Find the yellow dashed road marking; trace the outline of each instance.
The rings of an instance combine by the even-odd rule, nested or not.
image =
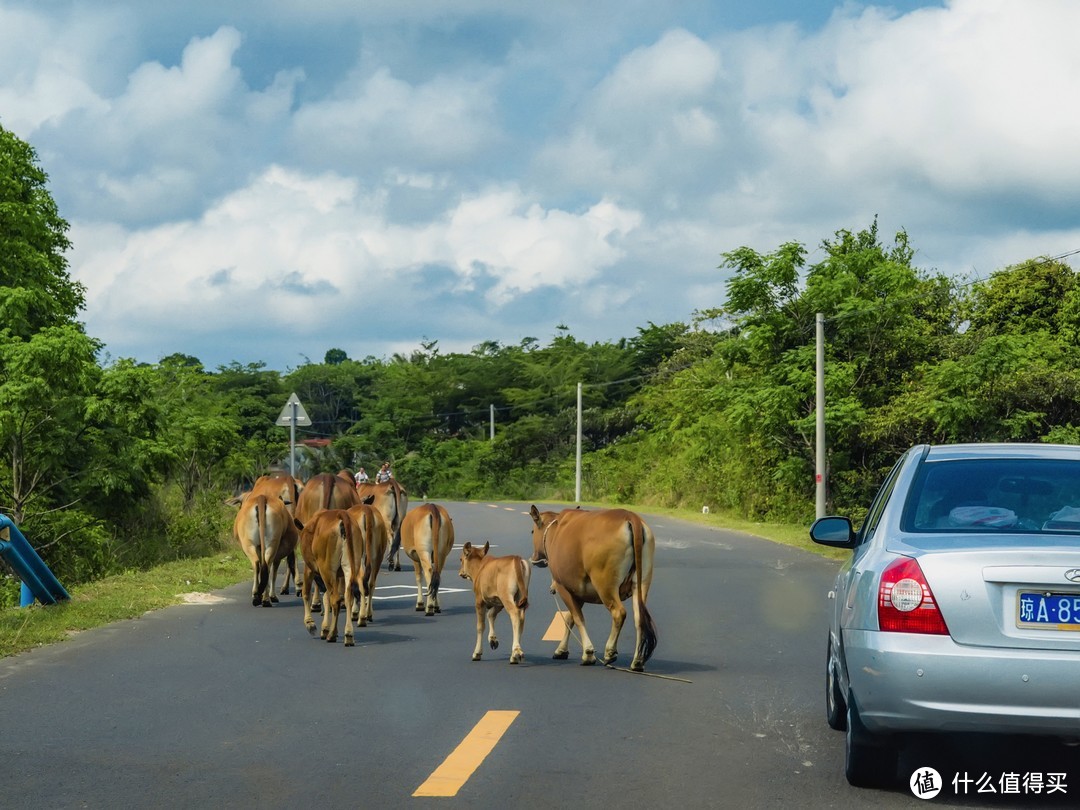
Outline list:
[[[412,795],[416,797],[451,797],[455,795],[492,750],[518,715],[519,711],[489,711],[457,747]]]

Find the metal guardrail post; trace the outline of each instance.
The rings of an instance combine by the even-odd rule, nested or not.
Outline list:
[[[15,573],[22,581],[20,606],[26,606],[36,600],[44,604],[55,604],[59,601],[70,599],[69,594],[9,517],[0,514],[0,557],[11,566]]]

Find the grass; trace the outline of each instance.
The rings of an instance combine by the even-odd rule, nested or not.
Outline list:
[[[230,547],[213,556],[177,561],[146,571],[130,571],[70,589],[71,599],[56,605],[0,609],[0,658],[45,645],[62,641],[81,631],[126,619],[137,618],[146,612],[181,603],[186,593],[218,590],[251,578],[250,564],[239,550]],[[806,526],[793,524],[770,524],[748,521],[723,513],[702,514],[694,511],[654,507],[633,507],[638,511],[672,517],[717,528],[742,532],[840,560],[851,553],[817,546],[809,539]]]
[[[173,562],[145,571],[130,571],[69,589],[71,600],[48,606],[38,604],[25,608],[0,609],[0,658],[65,639],[79,632],[120,620],[138,617],[146,612],[181,603],[185,593],[215,591],[251,577],[251,565],[239,550],[228,549],[214,556]]]

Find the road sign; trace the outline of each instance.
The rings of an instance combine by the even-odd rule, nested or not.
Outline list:
[[[278,418],[275,424],[279,426],[288,426],[292,425],[303,426],[311,426],[311,420],[294,392],[290,397]],[[295,416],[295,424],[293,421]]]

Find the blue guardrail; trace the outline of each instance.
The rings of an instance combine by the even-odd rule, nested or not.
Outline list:
[[[68,593],[32,547],[12,520],[4,515],[0,515],[0,558],[7,562],[22,581],[21,598],[21,606],[31,605],[35,599],[45,605],[55,604],[59,601],[71,599]]]

